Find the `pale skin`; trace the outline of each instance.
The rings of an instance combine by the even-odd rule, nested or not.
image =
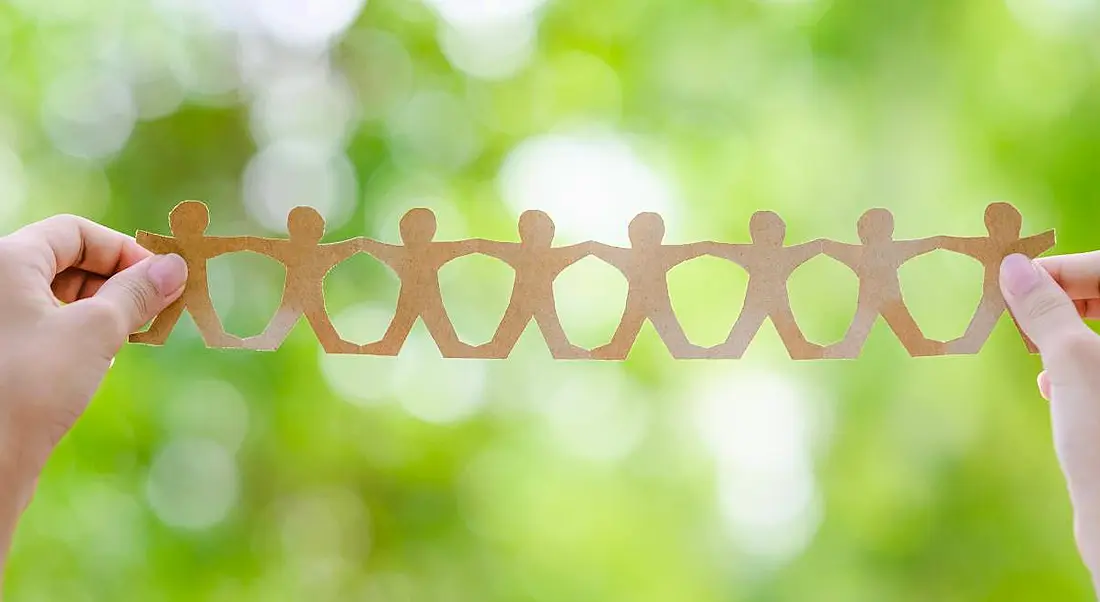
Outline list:
[[[0,240],[0,316],[0,480],[0,563],[6,560],[16,523],[33,496],[38,476],[57,443],[82,414],[130,333],[134,332],[180,297],[187,278],[187,265],[178,255],[154,255],[131,238],[75,216],[59,216],[31,225]]]

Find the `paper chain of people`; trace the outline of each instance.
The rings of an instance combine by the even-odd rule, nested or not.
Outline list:
[[[531,320],[535,320],[554,358],[620,360],[627,356],[646,320],[650,321],[675,358],[740,358],[766,319],[771,319],[792,359],[856,358],[880,315],[912,356],[978,353],[1006,309],[998,284],[999,264],[1004,256],[1018,252],[1034,258],[1055,246],[1054,231],[1021,239],[1022,215],[1008,203],[993,203],[985,213],[988,236],[965,238],[941,236],[918,240],[893,240],[893,215],[885,209],[869,209],[858,222],[859,245],[821,240],[785,247],[786,225],[776,213],[761,211],[752,216],[750,244],[707,242],[676,245],[663,244],[664,222],[657,213],[640,213],[629,225],[630,248],[591,242],[553,248],[555,225],[542,211],[527,211],[518,218],[519,243],[476,239],[444,242],[434,241],[437,220],[429,209],[412,209],[400,221],[401,246],[363,238],[321,245],[325,224],[319,212],[309,207],[296,207],[288,217],[289,239],[206,236],[209,212],[203,203],[187,200],[176,207],[170,215],[172,238],[140,231],[137,242],[157,253],[177,253],[185,259],[191,272],[183,297],[155,319],[148,330],[131,336],[132,343],[163,344],[185,309],[191,313],[207,346],[276,350],[303,315],[327,352],[396,356],[419,317],[446,358],[506,358]],[[972,257],[985,266],[983,298],[964,336],[946,343],[925,338],[903,300],[897,269],[910,259],[940,248]],[[705,254],[738,263],[750,275],[742,313],[724,343],[707,349],[690,342],[673,311],[666,276],[674,266]],[[248,251],[268,256],[287,267],[282,304],[264,333],[243,339],[226,333],[209,297],[206,261],[223,254]],[[323,282],[330,269],[357,253],[367,253],[393,269],[401,281],[395,316],[381,340],[360,346],[341,338],[325,310]],[[570,343],[557,315],[553,281],[569,266],[590,254],[619,269],[629,284],[624,313],[610,343],[589,351]],[[496,257],[516,271],[511,300],[492,341],[475,347],[460,340],[447,314],[437,277],[441,267],[453,259],[476,253]],[[827,347],[808,342],[795,320],[788,297],[787,280],[797,267],[822,253],[848,266],[860,279],[856,316],[842,341]]]

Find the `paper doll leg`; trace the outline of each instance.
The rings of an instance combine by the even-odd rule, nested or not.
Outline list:
[[[243,340],[239,337],[226,333],[223,325],[208,295],[194,295],[188,308],[194,320],[207,347],[214,348],[240,348],[243,344]]]
[[[1001,316],[1005,313],[1006,307],[1002,298],[983,296],[974,315],[963,336],[947,343],[946,354],[977,354],[988,340]]]
[[[357,353],[361,347],[342,338],[323,305],[319,307],[307,308],[305,314],[307,320],[325,351],[331,354],[348,354]]]
[[[941,355],[945,352],[945,343],[928,339],[923,333],[903,301],[896,301],[889,304],[883,309],[882,314],[887,323],[902,344],[913,357]]]
[[[242,343],[244,348],[259,351],[273,351],[278,349],[302,316],[301,310],[284,306],[279,308],[276,314],[262,333],[258,335],[245,338]]]
[[[753,309],[743,311],[739,316],[725,342],[710,349],[707,357],[718,359],[740,359],[763,324],[766,318],[766,312]]]
[[[129,340],[132,343],[151,345],[163,345],[174,328],[186,307],[185,302],[181,299],[173,303],[156,317],[151,324],[148,330],[130,335]]]
[[[772,312],[770,316],[774,325],[792,360],[802,360],[819,359],[823,356],[824,348],[807,340],[794,315],[789,305],[783,305],[777,310]]]
[[[825,348],[822,357],[832,359],[853,359],[858,358],[875,322],[880,315],[873,307],[864,307],[861,302],[855,316],[844,338],[839,342]]]
[[[583,348],[571,343],[560,321],[555,306],[551,300],[548,307],[543,308],[536,312],[534,318],[545,340],[553,358],[558,359],[582,359],[591,357],[591,352]]]
[[[650,319],[662,340],[675,359],[698,359],[707,357],[708,349],[695,344],[690,341],[678,320],[670,303],[650,314]]]
[[[633,299],[628,299],[624,314],[610,342],[605,345],[592,350],[591,355],[592,359],[611,360],[625,360],[636,340],[647,317],[644,309]]]
[[[397,305],[397,310],[393,319],[382,339],[376,342],[359,347],[358,352],[362,354],[386,356],[397,356],[406,340],[419,314],[406,299],[406,295],[400,293]]]
[[[430,304],[422,313],[422,317],[429,332],[435,341],[441,353],[444,358],[470,358],[477,357],[474,347],[465,343],[460,340],[441,300],[439,302]]]
[[[504,359],[508,357],[521,335],[526,325],[532,317],[530,312],[525,310],[513,297],[509,304],[493,337],[489,342],[474,348],[474,353],[478,358],[493,359]]]

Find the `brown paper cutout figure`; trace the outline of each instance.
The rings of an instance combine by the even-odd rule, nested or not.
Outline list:
[[[977,354],[987,341],[1000,318],[1008,309],[999,284],[1001,263],[1006,256],[1019,253],[1033,259],[1054,247],[1056,234],[1053,230],[1026,238],[1021,238],[1023,215],[1009,203],[998,202],[988,206],[985,215],[985,222],[989,235],[985,237],[939,237],[941,248],[973,258],[984,265],[983,294],[973,318],[963,336],[948,343],[947,352],[951,354]],[[1024,334],[1024,341],[1032,352],[1038,351]]]
[[[765,321],[770,318],[793,360],[821,359],[824,348],[807,340],[798,325],[792,310],[788,293],[787,282],[794,270],[822,252],[823,241],[819,240],[794,246],[785,246],[786,225],[779,215],[770,211],[761,211],[754,214],[750,221],[751,244],[713,243],[707,247],[708,254],[735,262],[748,272],[749,279],[745,298],[741,312],[725,342],[710,349],[708,358],[740,359]]]
[[[207,347],[233,348],[242,346],[242,339],[226,332],[210,298],[207,268],[207,261],[221,255],[245,250],[258,239],[247,237],[215,237],[205,235],[210,220],[207,205],[197,201],[183,201],[170,212],[169,220],[172,237],[142,231],[137,234],[137,242],[146,249],[159,254],[176,253],[184,259],[188,268],[188,277],[183,295],[155,318],[147,330],[130,335],[130,342],[152,345],[163,345],[184,311],[190,313]]]
[[[624,312],[619,325],[609,343],[593,350],[591,354],[594,359],[621,360],[626,358],[645,322],[651,322],[673,357],[680,359],[706,358],[708,350],[690,342],[675,314],[668,289],[667,274],[675,266],[705,254],[710,243],[698,243],[679,245],[666,245],[662,242],[665,232],[665,225],[662,216],[647,211],[636,216],[629,224],[629,236],[631,244],[629,248],[615,247],[599,243],[592,243],[592,254],[619,270],[628,281],[628,293]]]
[[[400,222],[403,245],[390,245],[363,238],[323,245],[324,221],[312,208],[296,208],[288,218],[289,239],[206,236],[210,213],[200,201],[184,201],[170,213],[171,237],[138,231],[138,242],[155,253],[177,253],[189,264],[189,278],[182,297],[154,320],[148,330],[130,336],[133,343],[163,344],[184,310],[191,312],[207,346],[273,350],[304,315],[328,352],[397,355],[417,319],[422,318],[444,357],[504,358],[532,318],[538,324],[555,359],[585,357],[587,352],[570,343],[557,318],[552,283],[564,268],[590,253],[619,269],[627,279],[629,291],[623,316],[610,342],[586,355],[595,359],[625,359],[646,319],[652,322],[674,358],[740,358],[765,319],[771,318],[793,359],[857,357],[874,323],[882,316],[912,356],[977,353],[1006,309],[998,284],[1000,263],[1006,255],[1019,252],[1033,258],[1054,247],[1054,231],[1021,239],[1022,217],[1011,205],[996,202],[985,211],[988,236],[893,240],[893,216],[884,209],[872,209],[859,218],[860,245],[821,240],[790,247],[784,246],[785,225],[775,213],[759,212],[752,217],[752,244],[702,243],[663,245],[665,229],[660,215],[642,213],[629,223],[631,246],[624,249],[593,242],[558,248],[552,247],[554,224],[544,212],[526,212],[520,220],[521,243],[478,240],[435,242],[436,218],[428,209],[411,209]],[[983,298],[965,334],[948,345],[925,337],[904,303],[898,275],[899,267],[912,258],[940,248],[972,257],[985,265]],[[676,265],[708,253],[745,266],[751,277],[744,307],[726,342],[709,350],[690,343],[675,315],[668,290],[667,273]],[[392,268],[402,282],[394,317],[383,339],[361,347],[340,339],[324,308],[323,282],[328,271],[356,252],[367,252]],[[263,333],[245,340],[226,333],[209,297],[207,260],[227,253],[248,251],[271,256],[288,268],[282,304]],[[492,341],[477,348],[460,341],[448,316],[440,289],[437,272],[450,260],[476,252],[499,258],[517,271],[511,300]],[[823,350],[803,336],[791,312],[785,283],[796,268],[819,252],[848,265],[861,280],[856,315],[843,340]]]
[[[591,242],[564,247],[552,247],[556,227],[550,216],[541,211],[528,210],[519,217],[518,224],[520,243],[477,240],[477,252],[496,258],[510,265],[516,271],[511,299],[497,330],[491,341],[476,348],[477,357],[500,359],[507,358],[530,321],[534,319],[541,332],[554,359],[581,359],[591,355],[588,351],[570,342],[557,313],[553,283],[561,272],[591,253]]]
[[[261,334],[244,340],[244,348],[269,351],[277,349],[304,315],[325,351],[329,353],[357,353],[359,346],[345,340],[339,335],[326,310],[324,295],[324,279],[335,266],[360,251],[361,239],[328,244],[319,244],[325,232],[325,221],[322,215],[311,207],[296,207],[290,212],[287,223],[289,239],[260,239],[250,244],[249,250],[269,257],[283,264],[286,269],[283,297],[276,314]]]
[[[434,242],[437,226],[435,214],[428,209],[417,208],[409,211],[401,219],[399,227],[403,245],[393,245],[365,239],[360,244],[361,250],[373,256],[390,267],[397,275],[401,283],[394,317],[383,338],[376,342],[361,346],[358,351],[364,354],[394,356],[398,354],[418,318],[422,319],[444,358],[474,357],[474,347],[460,341],[445,308],[439,283],[439,270],[450,261],[476,252],[478,242],[473,240],[446,242]]]
[[[926,338],[903,300],[898,270],[908,260],[935,250],[938,242],[936,238],[897,241],[893,239],[894,216],[886,209],[871,209],[860,218],[857,226],[862,245],[856,245],[830,241],[823,241],[823,253],[848,266],[859,277],[859,290],[855,317],[843,340],[825,349],[824,358],[857,358],[878,317],[882,316],[904,347],[914,357],[937,355],[944,353],[944,343]]]

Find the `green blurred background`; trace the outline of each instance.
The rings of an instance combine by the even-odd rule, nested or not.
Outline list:
[[[880,323],[859,361],[793,363],[768,324],[740,362],[672,362],[650,326],[623,364],[553,362],[532,328],[507,362],[443,361],[420,325],[399,358],[325,357],[304,325],[275,355],[206,350],[186,317],[165,348],[126,348],[89,412],[55,455],[19,532],[5,588],[14,601],[693,601],[1036,601],[1089,599],[1088,578],[1076,555],[1067,497],[1051,448],[1046,408],[1033,383],[1039,367],[1006,317],[980,356],[913,360]],[[1100,200],[1094,181],[1100,154],[1100,2],[1091,0],[0,0],[0,234],[55,212],[79,213],[124,231],[167,232],[167,213],[179,199],[202,199],[211,205],[213,234],[281,233],[293,205],[316,205],[329,220],[331,241],[365,234],[396,243],[398,218],[408,207],[431,206],[440,217],[440,238],[482,237],[515,240],[515,216],[531,206],[551,212],[562,244],[593,238],[621,245],[631,215],[653,209],[667,216],[670,241],[745,240],[751,212],[772,208],[787,218],[792,243],[822,237],[854,242],[858,215],[876,205],[895,211],[898,237],[982,234],[985,204],[1004,198],[1022,209],[1027,234],[1058,228],[1058,253],[1094,249]],[[981,268],[971,260],[936,251],[902,269],[906,298],[928,335],[946,340],[962,334],[980,295]],[[722,341],[738,312],[746,275],[721,259],[701,259],[674,269],[669,278],[675,305],[690,336],[703,345]],[[363,342],[379,338],[391,315],[398,284],[388,271],[362,255],[335,269],[326,284],[332,314],[345,336]],[[626,284],[614,270],[590,257],[565,273],[558,284],[559,305],[569,335],[587,347],[607,341],[621,313]],[[476,344],[489,339],[506,304],[512,273],[494,260],[471,256],[445,267],[442,287],[461,337]],[[216,305],[236,334],[258,333],[279,302],[281,268],[254,255],[212,261]],[[800,269],[789,282],[795,310],[811,339],[839,340],[854,312],[856,281],[846,268],[820,257]]]

